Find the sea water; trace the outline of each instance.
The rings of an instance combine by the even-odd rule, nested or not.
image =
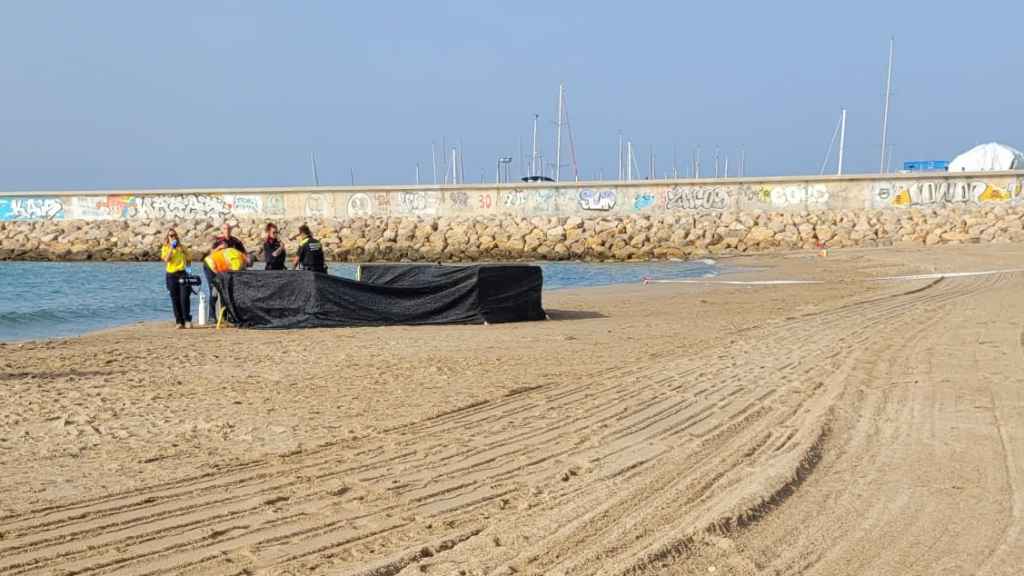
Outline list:
[[[122,263],[0,262],[0,341],[10,341],[72,336],[100,329],[137,322],[173,319],[170,301],[165,285],[162,263]],[[666,278],[686,278],[714,276],[720,271],[713,261],[596,264],[571,262],[542,263],[545,290],[553,290],[641,282],[645,277]],[[334,263],[329,266],[331,274],[354,279],[356,265]],[[198,297],[192,297],[193,316],[197,318]],[[193,264],[192,272],[201,276],[201,269]]]

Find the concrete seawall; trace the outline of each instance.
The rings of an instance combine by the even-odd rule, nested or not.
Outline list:
[[[573,259],[618,260],[692,257],[713,254],[826,246],[868,246],[898,243],[1001,242],[1024,241],[1024,172],[984,173],[788,178],[481,185],[451,187],[275,188],[21,193],[0,194],[0,259],[97,259],[144,260],[155,258],[165,228],[174,224],[190,246],[206,247],[220,221],[238,221],[242,237],[254,250],[264,221],[277,221],[289,237],[304,220],[314,226],[336,260],[374,260]]]

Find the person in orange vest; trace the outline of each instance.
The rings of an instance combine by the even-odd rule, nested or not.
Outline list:
[[[209,318],[216,318],[217,297],[217,293],[213,285],[213,279],[216,273],[206,263],[206,259],[212,253],[217,250],[228,247],[236,249],[244,255],[246,267],[250,263],[249,256],[243,243],[236,237],[232,236],[232,226],[229,222],[224,222],[221,227],[221,233],[215,238],[210,250],[203,258],[204,262],[203,271],[209,293],[208,308]]]
[[[165,264],[165,277],[166,287],[170,295],[176,325],[179,329],[191,326],[191,287],[183,283],[189,261],[189,253],[187,249],[181,242],[175,229],[171,227],[167,232],[161,250],[161,259]]]

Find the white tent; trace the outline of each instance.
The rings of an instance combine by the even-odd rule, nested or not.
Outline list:
[[[948,172],[1024,170],[1024,153],[1011,147],[993,142],[979,145],[959,155],[951,161],[948,167]]]

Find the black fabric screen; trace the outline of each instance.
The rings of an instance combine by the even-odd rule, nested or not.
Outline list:
[[[218,274],[215,280],[231,321],[240,326],[258,328],[300,328],[311,327],[439,324],[463,324],[539,320],[546,318],[541,304],[542,276],[540,268],[535,266],[457,266],[376,265],[364,267],[360,282],[307,271],[247,271]]]

